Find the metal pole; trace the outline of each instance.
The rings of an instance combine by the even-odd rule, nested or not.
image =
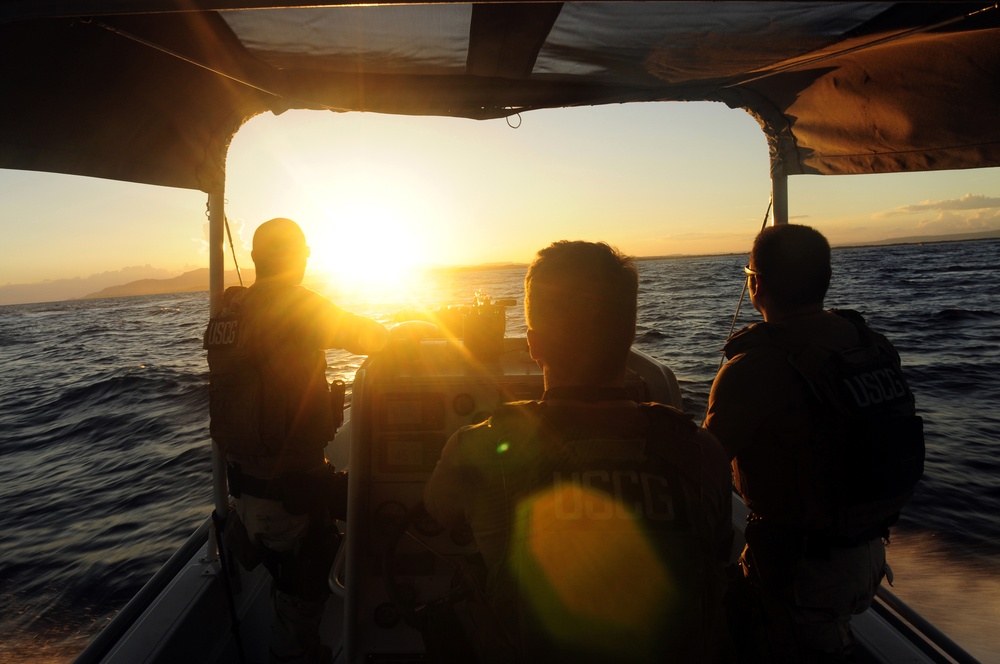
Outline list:
[[[224,243],[225,223],[224,190],[208,194],[209,224],[210,315],[215,316],[221,311],[224,288]],[[228,514],[228,487],[225,456],[213,440],[212,449],[213,499],[215,512],[222,517]],[[215,536],[209,538],[209,557],[213,559],[218,557],[218,549]]]
[[[213,317],[218,314],[222,303],[222,296],[224,291],[225,227],[224,190],[208,194],[209,226],[210,313]]]

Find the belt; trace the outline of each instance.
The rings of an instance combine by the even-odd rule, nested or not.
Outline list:
[[[748,522],[748,530],[752,529],[773,543],[784,547],[789,552],[797,550],[805,558],[827,557],[831,550],[851,548],[874,540],[889,537],[888,528],[880,526],[873,527],[851,536],[843,536],[826,533],[805,531],[794,527],[773,525],[758,517],[751,516]]]
[[[864,531],[852,537],[831,535],[819,533],[805,533],[801,535],[802,550],[805,557],[826,556],[830,550],[850,548],[878,539],[889,536],[886,528],[876,527]]]
[[[234,498],[240,498],[243,494],[264,499],[282,501],[284,497],[284,493],[281,488],[279,482],[274,479],[267,480],[243,473],[238,465],[230,463],[227,467],[227,477],[229,485],[230,493]]]

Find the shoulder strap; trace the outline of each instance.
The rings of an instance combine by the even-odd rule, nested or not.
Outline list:
[[[738,331],[728,340],[724,348],[725,356],[729,359],[752,348],[763,346],[779,346],[773,326],[765,322],[753,324]]]
[[[865,318],[860,312],[852,309],[840,309],[832,308],[827,311],[833,314],[839,316],[860,327],[868,328]]]
[[[523,428],[529,426],[536,426],[541,422],[544,405],[538,401],[521,401],[500,404],[494,410],[490,419],[490,426],[498,428]]]
[[[649,420],[649,427],[646,434],[647,444],[647,451],[658,456],[675,465],[679,471],[691,480],[700,484],[702,463],[701,444],[698,439],[698,427],[694,422],[692,416],[668,405],[656,403],[642,403],[639,407]]]
[[[641,403],[639,408],[650,419],[650,433],[660,433],[672,438],[693,437],[699,429],[693,420],[693,416],[669,405],[653,402]]]
[[[790,352],[798,352],[807,347],[808,343],[792,339],[778,327],[766,322],[758,322],[740,330],[730,338],[725,347],[727,359],[752,348],[764,346],[770,346],[786,350]],[[848,309],[830,309],[829,312],[842,318],[853,324],[857,329],[862,345],[878,344],[882,338],[868,326],[862,314],[854,310]]]
[[[687,414],[672,406],[650,402],[639,404],[640,411],[648,420],[647,436],[655,436],[661,439],[692,438],[696,435],[698,428],[691,415]],[[504,429],[525,428],[536,429],[546,424],[546,404],[542,401],[522,401],[502,404],[496,407],[490,420],[491,426]]]

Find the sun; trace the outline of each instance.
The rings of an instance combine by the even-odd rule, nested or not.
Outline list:
[[[427,260],[426,252],[427,244],[421,236],[416,223],[389,200],[369,200],[364,202],[346,203],[335,210],[327,210],[306,232],[311,250],[308,268],[310,273],[332,280],[341,288],[371,292],[383,292],[393,290],[406,290],[408,281]]]

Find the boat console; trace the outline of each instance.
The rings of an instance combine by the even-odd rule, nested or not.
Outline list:
[[[458,589],[456,582],[464,560],[477,554],[470,532],[447,531],[419,510],[423,488],[451,434],[460,427],[484,421],[499,403],[542,397],[542,372],[529,355],[525,338],[503,338],[502,307],[491,311],[475,310],[467,314],[459,335],[454,328],[423,321],[405,322],[392,330],[392,340],[385,351],[368,359],[356,374],[351,405],[349,511],[346,543],[331,578],[334,589],[344,596],[346,662],[422,662],[425,650],[422,634],[411,625],[417,609]],[[680,391],[675,377],[665,366],[634,350],[629,361],[627,389],[638,402],[654,400],[680,406]]]

